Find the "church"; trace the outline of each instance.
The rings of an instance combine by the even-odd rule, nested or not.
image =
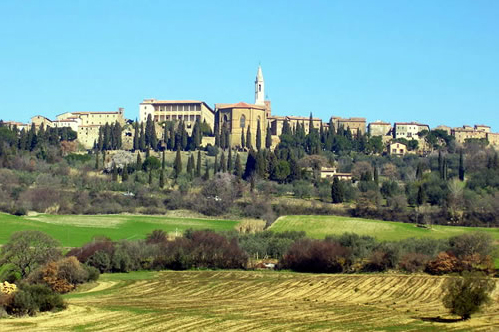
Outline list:
[[[255,83],[255,100],[253,104],[242,102],[231,104],[215,104],[215,121],[217,122],[215,127],[222,129],[225,125],[229,132],[229,138],[230,146],[234,148],[241,148],[242,136],[246,139],[247,132],[250,131],[251,135],[251,146],[256,147],[257,128],[260,127],[263,148],[268,123],[268,119],[271,115],[271,104],[269,100],[265,100],[265,85],[261,66],[259,66],[257,72]]]

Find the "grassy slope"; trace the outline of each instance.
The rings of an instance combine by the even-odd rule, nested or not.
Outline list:
[[[135,272],[127,274],[103,275],[94,289],[88,284],[78,292],[64,295],[70,306],[65,311],[15,319],[0,320],[0,331],[32,330],[97,331],[240,331],[244,330],[267,331],[321,330],[336,331],[437,331],[492,330],[499,323],[497,313],[499,303],[495,302],[481,313],[474,314],[471,320],[452,323],[437,323],[424,320],[431,317],[453,318],[442,305],[442,283],[448,278],[422,275],[374,274],[352,275],[304,274],[287,272],[255,271],[166,271],[162,272]]]
[[[370,235],[381,241],[394,241],[414,237],[446,238],[468,232],[477,231],[484,231],[490,234],[494,239],[499,240],[499,228],[489,228],[444,226],[436,225],[429,229],[416,227],[414,224],[357,218],[336,216],[309,216],[287,216],[279,218],[271,227],[270,229],[277,232],[289,231],[293,230],[298,231],[305,231],[309,237],[321,239],[333,234],[341,234],[347,232],[353,232],[362,235]]]
[[[189,228],[197,229],[229,230],[234,228],[240,221],[190,218],[179,218],[159,216],[113,215],[76,215],[72,216],[60,215],[41,215],[30,217],[18,217],[0,213],[0,244],[6,243],[13,232],[23,230],[39,230],[47,233],[60,241],[64,247],[80,246],[89,241],[96,235],[104,235],[114,240],[143,238],[154,229],[161,229],[171,233],[176,231],[181,232]]]

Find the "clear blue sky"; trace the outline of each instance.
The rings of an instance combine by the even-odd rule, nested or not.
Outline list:
[[[254,102],[254,81],[258,64],[262,65],[268,95],[272,101],[274,115],[313,115],[328,121],[330,116],[364,116],[370,121],[378,119],[390,122],[413,120],[435,125],[489,124],[495,132],[499,131],[499,1],[460,0],[328,1],[0,1],[0,119],[28,122],[31,115],[40,114],[52,118],[57,114],[68,111],[112,111],[124,106],[126,118],[138,118],[138,105],[144,98],[204,100],[209,103]]]

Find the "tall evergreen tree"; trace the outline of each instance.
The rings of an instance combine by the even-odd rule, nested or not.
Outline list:
[[[227,146],[226,135],[227,128],[225,122],[222,127],[221,134],[219,137],[219,147],[223,149],[226,149]]]
[[[192,179],[194,177],[194,173],[195,163],[194,156],[195,155],[191,154],[189,160],[190,160],[191,168],[189,174]]]
[[[443,178],[443,158],[441,150],[439,150],[438,159],[438,168],[440,176],[440,178],[444,179]]]
[[[139,143],[139,150],[144,151],[145,151],[146,147],[145,137],[144,126],[143,122],[141,122],[140,126]]]
[[[182,164],[180,148],[177,148],[175,161],[174,164],[174,177],[177,178],[179,178],[178,177],[182,171]]]
[[[175,141],[176,137],[175,132],[175,124],[173,123],[172,122],[169,126],[168,146],[168,148],[171,152],[175,147]]]
[[[263,153],[263,151],[258,151],[256,154],[256,172],[260,178],[265,179],[266,177],[266,170],[267,166],[266,159]]]
[[[423,184],[422,186],[421,184],[418,189],[417,198],[417,205],[419,206],[423,205],[426,201],[426,195]]]
[[[379,182],[379,178],[378,169],[374,164],[373,168],[374,168],[373,172],[374,176],[373,175],[374,181],[377,185]]]
[[[205,172],[203,176],[203,180],[207,181],[207,179],[208,181],[210,177],[209,170],[209,165],[208,160],[206,157],[205,164]]]
[[[416,171],[416,178],[417,180],[421,180],[423,175],[423,166],[421,162],[419,163],[418,163]]]
[[[196,119],[195,126],[194,124],[192,135],[192,140],[194,149],[198,149],[200,147],[201,143],[201,131],[200,126],[199,119]]]
[[[464,163],[463,152],[461,148],[460,152],[459,165],[459,177],[460,181],[464,181],[465,176],[465,172]]]
[[[202,151],[198,150],[197,160],[196,171],[196,177],[201,177],[201,152]]]
[[[137,154],[136,163],[136,168],[135,166],[136,171],[138,171],[142,169],[142,162],[140,153],[138,150]]]
[[[122,170],[122,182],[126,182],[128,179],[128,165],[125,163]]]
[[[270,149],[272,144],[271,130],[270,126],[267,126],[266,135],[265,145],[266,149]]]
[[[249,125],[246,132],[246,146],[248,149],[252,149],[252,143],[251,130]]]
[[[241,147],[243,150],[246,146],[245,139],[245,132],[244,128],[241,128]]]
[[[219,170],[218,165],[218,155],[215,155],[214,164],[214,174],[218,173]]]
[[[234,175],[238,177],[239,178],[241,178],[243,174],[241,161],[240,158],[239,153],[236,152],[236,157],[234,171]]]
[[[247,181],[252,177],[257,170],[257,162],[256,158],[257,158],[255,151],[251,149],[248,154],[245,170],[243,176],[243,178]]]
[[[159,182],[159,186],[160,188],[164,188],[165,184],[165,176],[164,172],[165,173],[164,169],[161,169],[160,171]]]
[[[139,149],[139,128],[137,120],[134,123],[134,134],[133,147],[133,151],[135,151]]]
[[[181,123],[181,131],[180,129],[181,137],[181,147],[183,151],[185,151],[187,146],[188,140],[188,134],[185,127],[185,123],[183,120]]]
[[[153,176],[152,175],[152,168],[149,168],[148,179],[148,184],[151,185],[152,185]]]
[[[339,177],[335,177],[334,176],[331,190],[332,200],[333,203],[342,203],[344,200],[344,191],[342,183],[341,184],[338,178]]]
[[[229,148],[228,152],[227,165],[227,172],[232,173],[233,168],[232,153],[232,149]]]
[[[257,125],[256,140],[256,149],[259,151],[261,149],[262,137],[260,121],[257,121]]]
[[[286,118],[283,124],[282,133],[284,135],[292,135],[292,133],[291,128],[287,119]]]
[[[310,112],[309,123],[309,134],[310,134],[314,131],[313,120],[312,112]]]
[[[95,169],[98,170],[99,168],[99,152],[97,151],[96,150],[95,157],[96,155],[95,160]]]
[[[162,154],[162,162],[161,167],[164,172],[166,165],[165,151],[163,149]]]
[[[114,162],[113,161],[112,168],[112,181],[115,181],[115,183],[118,179],[118,171],[116,166]]]
[[[226,153],[222,152],[220,160],[220,167],[222,172],[225,173],[227,172],[227,163],[225,158],[225,154]]]

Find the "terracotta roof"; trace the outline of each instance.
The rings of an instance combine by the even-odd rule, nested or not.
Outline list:
[[[293,116],[270,116],[266,119],[273,120],[278,120],[283,121],[287,119],[290,120],[300,120],[307,121],[311,119],[309,117]],[[316,121],[322,121],[322,119],[320,118],[314,118],[311,120]]]
[[[261,109],[265,109],[265,107],[263,106],[251,104],[249,104],[242,102],[238,102],[240,103],[232,104],[224,104],[220,107],[218,107],[219,109],[238,108],[252,108]]]
[[[390,125],[392,124],[384,122],[380,121],[378,122],[372,122],[368,124],[371,125],[388,125],[392,126]]]
[[[423,124],[415,122],[395,122],[395,125],[410,125],[425,126],[429,127],[429,125],[425,124]]]
[[[163,100],[147,99],[149,100],[145,100],[140,104],[199,104],[203,103],[202,101],[192,100]]]

